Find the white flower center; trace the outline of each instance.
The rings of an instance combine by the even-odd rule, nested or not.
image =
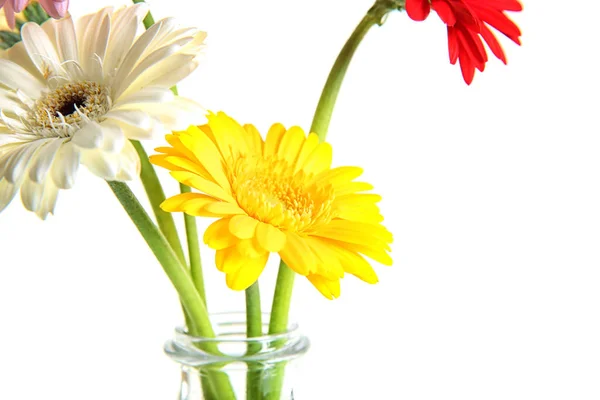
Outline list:
[[[32,131],[41,136],[48,137],[69,137],[85,123],[91,120],[96,122],[109,111],[111,104],[108,88],[95,82],[83,81],[74,83],[67,83],[57,88],[38,99],[28,112],[27,121]]]

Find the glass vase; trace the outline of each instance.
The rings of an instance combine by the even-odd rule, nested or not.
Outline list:
[[[300,333],[296,324],[292,324],[285,333],[248,338],[246,334],[246,313],[221,313],[211,315],[216,338],[195,337],[188,335],[183,327],[176,329],[174,337],[165,344],[165,351],[169,357],[181,365],[182,377],[178,400],[294,400],[293,390],[295,361],[309,349],[309,340]],[[269,314],[263,314],[263,333],[268,331]]]

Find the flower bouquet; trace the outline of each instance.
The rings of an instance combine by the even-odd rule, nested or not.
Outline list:
[[[517,0],[376,0],[340,51],[325,84],[310,129],[276,123],[262,133],[253,124],[241,123],[222,111],[206,111],[194,101],[178,95],[176,85],[195,70],[207,34],[194,28],[182,27],[172,17],[155,22],[146,3],[140,1],[123,8],[107,8],[79,18],[68,14],[68,0],[31,3],[15,0],[0,1],[8,24],[0,34],[4,50],[0,55],[0,211],[19,195],[25,208],[44,220],[54,212],[59,191],[72,188],[81,165],[105,181],[138,229],[178,294],[185,323],[165,346],[166,353],[183,367],[180,399],[235,400],[276,400],[293,398],[290,364],[308,349],[309,343],[288,318],[296,275],[304,276],[327,300],[340,297],[340,280],[348,273],[371,285],[379,281],[370,261],[390,266],[392,235],[384,226],[378,203],[382,198],[371,192],[373,186],[359,179],[363,169],[352,166],[332,166],[332,148],[325,140],[342,81],[359,44],[371,28],[382,24],[390,11],[405,11],[414,22],[427,19],[432,8],[447,26],[450,62],[459,64],[465,83],[471,84],[476,70],[483,71],[488,60],[484,41],[495,56],[506,63],[504,52],[490,27],[519,44],[520,30],[503,12],[522,10]],[[245,291],[245,312],[209,315],[201,260],[197,217],[209,218],[212,222],[202,234],[203,242],[215,252],[214,266],[225,275],[226,286],[235,291]],[[269,257],[280,259],[275,288],[259,288],[259,278],[264,272]],[[165,193],[154,167],[165,169],[179,183],[180,193]],[[141,179],[151,210],[146,210],[126,182]],[[149,156],[143,142],[163,135],[166,142]],[[184,246],[173,215],[183,213],[186,241]],[[261,292],[272,294],[272,306],[268,313],[261,309]]]

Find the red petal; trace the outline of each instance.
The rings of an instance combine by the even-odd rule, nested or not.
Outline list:
[[[502,33],[516,43],[520,45],[520,40],[521,32],[518,26],[503,13],[501,11],[475,6],[474,9],[478,17],[483,21]]]
[[[471,84],[474,77],[475,71],[475,69],[469,57],[465,57],[461,55],[460,59],[460,66],[464,81],[469,85]]]
[[[505,54],[500,44],[496,38],[493,33],[488,27],[484,25],[481,34],[484,39],[495,56],[499,59],[505,64],[507,64]]]
[[[449,27],[447,28],[448,40],[448,44],[450,63],[454,65],[458,59],[459,53],[459,45],[458,38],[456,33],[456,29]]]
[[[461,29],[457,26],[457,36],[459,40],[459,45],[461,49],[459,53],[459,58],[463,57],[463,54],[467,54],[475,67],[481,71],[483,71],[488,58],[484,47],[478,34],[472,32],[465,29]]]
[[[430,5],[428,0],[406,0],[405,7],[408,15],[412,20],[417,21],[422,21],[426,19],[430,12]]]
[[[447,1],[443,0],[432,0],[431,6],[446,25],[450,26],[454,26],[457,22],[457,16],[456,16],[452,6]]]
[[[463,0],[471,5],[475,4],[477,6],[486,8],[490,9],[494,9],[502,11],[516,11],[514,12],[522,11],[523,8],[521,3],[517,0]]]

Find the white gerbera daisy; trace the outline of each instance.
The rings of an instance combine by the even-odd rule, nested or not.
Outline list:
[[[162,20],[140,35],[141,22],[148,11],[147,6],[142,3],[115,11],[111,7],[83,17],[75,22],[70,18],[49,21],[40,26],[29,22],[22,27],[22,41],[0,56],[0,212],[7,206],[19,190],[24,206],[42,218],[53,212],[59,189],[72,188],[79,164],[83,164],[95,174],[107,180],[131,180],[139,174],[140,160],[129,139],[142,140],[167,130],[179,130],[189,126],[191,116],[201,110],[193,101],[174,96],[169,89],[195,69],[205,34],[194,29],[180,29],[173,19]]]

